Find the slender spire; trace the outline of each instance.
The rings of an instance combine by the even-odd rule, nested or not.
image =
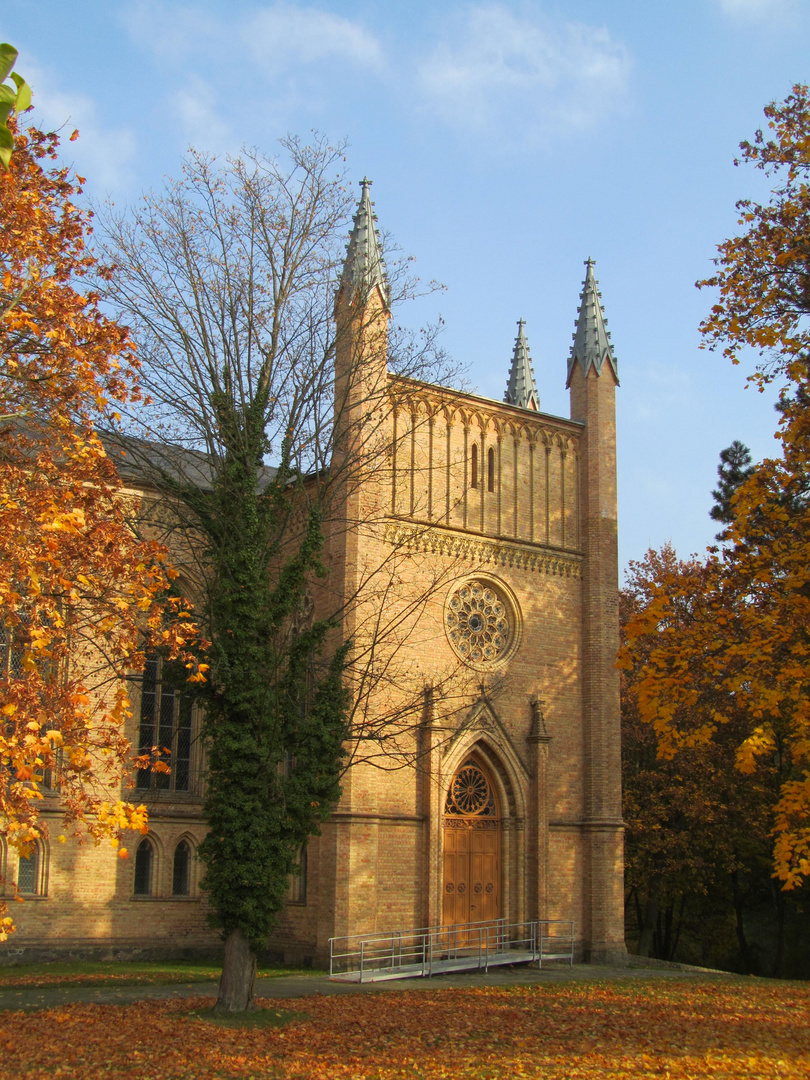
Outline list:
[[[540,404],[533,373],[528,345],[524,330],[525,322],[521,318],[518,322],[519,331],[516,339],[507,388],[504,399],[507,403],[523,408],[539,411]]]
[[[348,300],[353,301],[359,289],[364,301],[375,287],[379,288],[386,307],[390,296],[381,253],[379,236],[375,224],[376,220],[369,190],[372,182],[365,176],[361,183],[362,192],[354,218],[341,277],[341,290],[348,289]]]
[[[618,385],[617,363],[611,343],[597,282],[594,275],[594,261],[589,257],[585,264],[587,268],[580,300],[580,305],[568,367],[567,385],[569,385],[575,365],[580,364],[583,375],[587,377],[591,364],[595,368],[597,375],[601,375],[603,365],[607,360]]]

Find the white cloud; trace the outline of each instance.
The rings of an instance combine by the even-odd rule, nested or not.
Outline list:
[[[160,59],[176,64],[202,52],[210,54],[216,44],[227,49],[233,38],[232,24],[226,25],[222,20],[193,4],[167,3],[163,0],[135,0],[120,12],[120,18],[133,39],[141,46]],[[214,69],[211,73],[212,77],[221,75],[223,71]]]
[[[180,121],[186,141],[192,146],[203,146],[212,152],[232,152],[238,150],[238,142],[229,126],[223,119],[222,110],[217,101],[217,95],[212,85],[193,73],[173,96],[170,103],[170,108]]]
[[[381,70],[384,62],[383,51],[379,40],[358,22],[313,8],[303,8],[288,4],[277,4],[253,15],[244,21],[241,30],[245,42],[256,59],[275,68],[314,63],[329,58],[338,58],[360,68]]]
[[[543,17],[525,18],[496,3],[467,8],[460,25],[458,17],[448,23],[446,36],[418,66],[418,83],[427,101],[445,120],[464,128],[535,138],[552,130],[590,127],[618,100],[627,88],[631,64],[628,51],[603,28],[577,23],[559,23]]]
[[[771,19],[781,19],[788,14],[795,6],[793,0],[719,0],[719,5],[723,13],[735,19],[747,21],[759,21]]]
[[[383,65],[383,51],[379,40],[359,22],[312,7],[306,7],[284,2],[257,6],[234,18],[216,16],[194,4],[180,5],[160,0],[137,0],[124,14],[125,24],[134,39],[160,59],[173,61],[193,59],[205,61],[209,78],[227,82],[230,74],[244,66],[247,55],[256,62],[265,78],[271,78],[280,71],[314,65],[333,57],[361,69],[380,70]]]
[[[55,82],[53,78],[34,63],[26,62],[26,77],[32,87],[34,108],[33,120],[46,129],[59,131],[63,141],[61,154],[66,160],[73,159],[76,170],[81,174],[93,178],[94,188],[114,193],[128,189],[134,182],[137,141],[133,132],[127,127],[110,128],[100,119],[96,101],[86,94],[63,91]],[[74,129],[78,129],[80,137],[72,144],[67,141]]]
[[[335,79],[353,71],[377,74],[384,69],[384,54],[379,40],[358,21],[310,6],[301,6],[281,0],[271,4],[256,4],[229,18],[195,3],[179,4],[165,0],[137,0],[121,15],[132,38],[153,56],[166,86],[166,109],[178,118],[182,141],[223,150],[235,150],[234,127],[244,122],[244,111],[261,112],[267,126],[284,128],[297,113],[317,114],[336,92]]]

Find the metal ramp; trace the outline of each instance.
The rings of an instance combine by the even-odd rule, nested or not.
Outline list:
[[[499,920],[450,926],[388,931],[381,933],[330,938],[330,978],[360,983],[401,978],[427,977],[444,972],[486,970],[493,966],[536,962],[541,969],[544,962],[562,960],[573,966],[574,933],[572,920],[538,920],[520,923],[509,923]]]

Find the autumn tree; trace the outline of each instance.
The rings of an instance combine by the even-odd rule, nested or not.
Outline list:
[[[796,85],[785,101],[766,106],[767,131],[757,130],[753,141],[741,143],[741,157],[735,164],[750,164],[774,181],[770,201],[764,205],[748,199],[737,202],[741,233],[719,244],[715,274],[697,285],[718,290],[718,298],[700,328],[709,349],[722,348],[724,356],[738,365],[748,349],[755,349],[761,359],[753,378],[760,383],[785,374],[800,386],[802,371],[791,372],[792,361],[805,362],[810,352],[810,191],[806,182],[810,171],[810,97],[807,85]]]
[[[688,668],[704,691],[682,705],[693,726],[711,717],[722,703],[730,717],[711,741],[682,746],[676,755],[662,755],[648,705],[640,706],[638,694],[646,694],[647,666],[657,658],[663,635],[668,656],[676,656],[679,640],[693,621],[702,619],[701,600],[711,568],[696,558],[680,561],[669,544],[658,551],[649,551],[641,562],[631,562],[620,602],[622,632],[633,627],[632,663],[622,671],[623,812],[626,823],[626,886],[630,908],[635,917],[639,953],[673,961],[679,953],[712,966],[724,962],[730,950],[719,942],[724,922],[733,927],[741,967],[748,973],[761,973],[760,941],[752,942],[749,924],[772,899],[769,890],[772,811],[778,785],[774,768],[763,768],[756,777],[745,776],[736,768],[737,750],[748,731],[748,718],[719,687],[715,693],[701,682],[699,662]],[[778,964],[784,932],[784,907],[777,901],[775,942],[774,961]],[[654,604],[658,613],[644,634],[638,634],[638,622]]]
[[[321,141],[307,147],[292,139],[284,142],[280,161],[254,152],[223,164],[192,153],[180,180],[141,201],[129,214],[106,216],[106,254],[115,271],[103,288],[137,339],[148,403],[126,413],[120,444],[162,500],[156,511],[183,557],[205,617],[212,677],[201,692],[209,766],[204,811],[210,831],[199,849],[214,924],[226,942],[218,1010],[251,1008],[257,954],[274,926],[301,846],[331,811],[340,794],[340,777],[359,744],[384,757],[383,742],[421,718],[421,696],[392,718],[363,712],[374,684],[396,678],[396,645],[425,596],[402,601],[396,551],[363,581],[364,598],[334,590],[324,550],[334,559],[345,533],[359,524],[345,510],[362,485],[367,498],[364,514],[377,514],[375,478],[389,457],[387,348],[400,373],[433,378],[443,365],[430,334],[417,350],[399,347],[388,316],[398,290],[395,268],[384,277],[369,203],[362,202],[364,263],[357,281],[341,276],[352,199],[342,181],[343,149]],[[335,321],[335,296],[340,292],[344,316]]]
[[[695,613],[689,624],[657,633],[639,682],[638,699],[642,715],[655,726],[663,755],[716,742],[739,715],[746,720],[736,745],[736,766],[753,781],[777,767],[778,782],[772,801],[775,873],[788,891],[801,885],[810,875],[810,709],[808,691],[810,612],[810,503],[806,495],[810,462],[810,416],[806,407],[810,385],[810,298],[807,237],[810,233],[810,196],[806,183],[810,160],[810,100],[806,86],[796,86],[786,100],[766,107],[770,131],[742,144],[742,160],[764,171],[774,182],[770,203],[739,202],[741,234],[719,245],[716,274],[699,285],[718,289],[718,299],[701,328],[707,344],[738,363],[746,350],[757,349],[760,359],[753,379],[761,385],[777,377],[786,380],[779,399],[781,456],[764,461],[737,490],[724,552],[709,555],[699,596],[673,581],[657,590],[645,612],[628,624],[625,663],[675,606],[689,599]]]
[[[723,346],[724,354],[737,363],[745,349],[757,349],[761,361],[752,377],[761,384],[778,376],[785,379],[779,403],[782,457],[766,462],[742,488],[730,533],[735,550],[731,566],[738,588],[745,590],[751,634],[749,650],[751,684],[757,694],[754,730],[741,751],[740,766],[751,770],[773,753],[785,758],[791,769],[776,807],[776,868],[787,888],[800,884],[810,872],[810,755],[806,692],[807,665],[808,543],[808,449],[807,412],[810,353],[810,249],[810,193],[806,184],[810,165],[810,98],[806,85],[796,85],[784,101],[766,106],[767,132],[757,131],[753,141],[741,143],[742,159],[773,179],[772,199],[765,205],[747,199],[739,203],[741,233],[720,245],[715,276],[701,284],[718,288],[719,299],[701,328],[710,347]]]
[[[123,829],[146,828],[144,808],[120,799],[122,772],[130,763],[130,747],[122,728],[129,715],[127,676],[142,663],[146,644],[195,664],[182,650],[192,628],[177,602],[168,600],[174,574],[163,545],[135,536],[128,523],[134,511],[94,429],[105,407],[123,406],[137,397],[135,353],[126,331],[101,313],[97,294],[87,286],[96,264],[85,247],[90,217],[75,204],[83,182],[57,163],[58,138],[32,128],[17,135],[9,166],[0,176],[0,579],[0,834],[24,857],[48,830],[42,809],[61,810],[65,831],[86,831],[97,840],[108,836],[116,844]]]

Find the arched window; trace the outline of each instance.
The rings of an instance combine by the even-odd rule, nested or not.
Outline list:
[[[474,441],[471,450],[471,488],[478,488],[478,446]]]
[[[20,854],[17,881],[17,887],[20,894],[24,896],[32,896],[43,895],[42,860],[40,846],[36,845],[27,857]]]
[[[163,661],[155,654],[148,654],[144,669],[141,686],[139,753],[150,755],[154,746],[159,746],[162,754],[169,750],[169,755],[160,758],[172,770],[168,773],[147,769],[138,769],[137,787],[180,792],[191,792],[194,786],[192,772],[193,725],[194,720],[192,699],[188,691],[164,678]]]
[[[494,492],[495,488],[495,453],[494,448],[491,447],[488,451],[488,492]]]
[[[188,896],[190,891],[190,874],[191,852],[190,845],[182,839],[175,849],[173,863],[172,896]]]
[[[154,854],[152,845],[148,839],[143,839],[138,846],[135,859],[134,890],[135,896],[147,896],[152,895],[152,889]]]

